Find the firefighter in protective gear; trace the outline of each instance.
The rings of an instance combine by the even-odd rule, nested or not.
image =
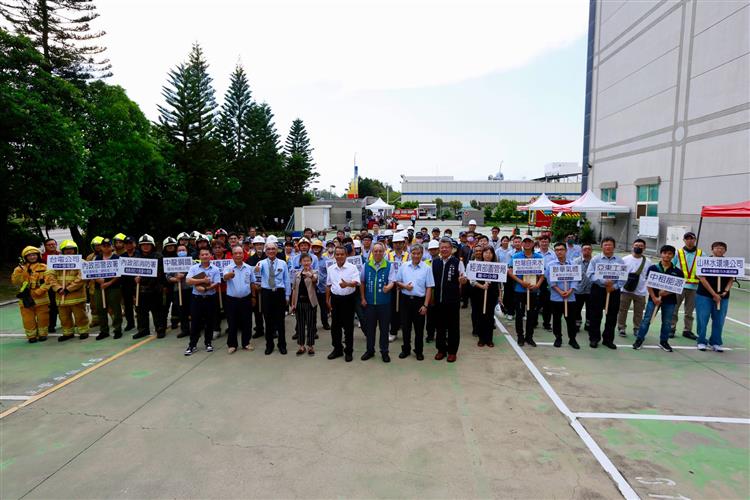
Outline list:
[[[187,248],[189,244],[191,236],[188,233],[184,232],[180,232],[177,237],[177,241],[178,245],[183,245]]]
[[[95,298],[96,288],[93,280],[88,280],[86,286],[87,301],[90,305],[90,315],[91,313],[90,327],[95,327],[99,326],[98,309],[95,304]],[[95,236],[90,242],[93,252],[88,255],[85,260],[87,261],[91,261],[95,260],[97,256],[101,255],[101,245],[104,238],[100,236]]]
[[[45,280],[50,289],[55,293],[63,334],[57,341],[62,342],[73,338],[77,329],[81,340],[88,338],[89,322],[86,312],[86,300],[85,283],[81,276],[81,271],[76,269],[62,270],[54,270],[48,269],[45,274]],[[75,255],[79,251],[75,242],[71,240],[66,240],[61,243],[60,248],[63,255]]]
[[[172,285],[165,276],[165,281],[162,294],[163,294],[162,302],[163,308],[163,313],[165,317],[164,323],[167,323],[166,318],[170,317],[171,321],[170,320],[171,329],[176,329],[179,322],[179,316],[177,304],[173,302],[173,283]],[[177,253],[178,241],[172,237],[166,237],[162,243],[162,257],[177,257]],[[171,318],[170,315],[170,308],[171,310]]]
[[[47,340],[47,331],[49,324],[49,303],[48,286],[45,282],[46,265],[42,261],[39,249],[32,246],[28,246],[23,249],[21,256],[23,261],[14,270],[11,277],[12,285],[19,287],[19,304],[24,330],[29,343],[34,343]]]
[[[112,239],[115,254],[119,256],[123,255],[126,252],[125,247],[125,239],[128,237],[123,233],[117,233]]]
[[[136,276],[134,282],[138,285],[136,314],[137,318],[137,333],[133,335],[133,339],[139,339],[150,335],[150,314],[156,329],[157,338],[164,338],[166,333],[166,319],[162,297],[163,288],[166,282],[163,271],[162,255],[156,251],[154,239],[149,234],[145,234],[138,239],[140,253],[139,257],[145,259],[157,259],[157,277]]]

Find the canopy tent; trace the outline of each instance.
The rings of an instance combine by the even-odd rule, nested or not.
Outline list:
[[[631,208],[625,206],[617,205],[611,202],[605,202],[595,195],[591,190],[587,190],[583,195],[574,201],[566,204],[553,206],[552,210],[556,212],[586,212],[629,213]]]
[[[527,205],[521,205],[517,206],[517,211],[524,211],[551,210],[555,207],[560,206],[559,204],[555,203],[551,200],[548,197],[545,193],[542,193],[535,201]]]
[[[395,208],[394,205],[390,205],[381,199],[383,198],[379,198],[371,204],[366,206],[365,208],[372,211],[385,210],[392,210]]]
[[[704,217],[712,218],[716,218],[720,217],[725,218],[746,218],[750,217],[750,200],[747,201],[724,205],[704,206],[702,207],[696,243],[696,245],[699,241]]]

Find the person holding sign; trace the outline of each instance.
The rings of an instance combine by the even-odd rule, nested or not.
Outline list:
[[[120,286],[120,278],[116,276],[111,278],[98,278],[93,280],[95,288],[95,302],[98,314],[100,328],[96,340],[101,340],[109,337],[109,314],[112,318],[113,339],[118,339],[122,337],[122,296]],[[116,261],[120,258],[114,251],[110,238],[103,238],[100,244],[101,253],[94,258],[95,261]]]
[[[411,263],[400,265],[396,277],[396,284],[402,291],[401,324],[403,332],[403,339],[402,352],[398,355],[401,360],[411,355],[411,333],[413,327],[414,333],[414,353],[418,361],[424,360],[423,351],[425,318],[431,298],[431,294],[434,287],[434,279],[431,268],[422,259],[424,249],[421,244],[414,244],[411,248]]]
[[[223,269],[223,278],[226,284],[226,300],[225,304],[228,326],[227,345],[229,354],[235,353],[238,347],[237,340],[237,331],[241,329],[241,341],[242,349],[250,351],[254,350],[251,340],[252,330],[251,326],[253,293],[251,288],[255,281],[254,269],[244,262],[244,249],[237,243],[232,249],[232,262]]]
[[[158,338],[164,338],[166,334],[166,316],[163,312],[162,298],[164,279],[163,269],[161,261],[162,257],[160,253],[156,252],[154,240],[150,235],[144,233],[139,240],[139,258],[157,260],[157,275],[153,277],[135,276],[136,290],[136,313],[137,333],[133,335],[133,339],[139,339],[150,335],[150,314],[154,324]]]
[[[668,352],[674,352],[668,341],[671,329],[671,319],[676,306],[677,299],[675,293],[650,287],[647,287],[649,299],[636,339],[633,345],[633,349],[640,349],[643,343],[651,322],[658,307],[662,313],[662,322],[660,332],[660,348]],[[647,281],[650,273],[658,273],[683,278],[683,273],[672,264],[676,249],[670,245],[663,245],[660,250],[660,262],[649,267],[646,275]]]
[[[678,295],[676,305],[671,322],[671,328],[670,339],[675,336],[679,308],[684,304],[683,337],[693,340],[697,339],[696,335],[692,332],[693,314],[695,307],[695,303],[699,280],[696,274],[696,265],[698,257],[702,257],[702,250],[696,247],[697,240],[696,236],[693,232],[689,231],[684,234],[684,247],[678,250],[673,259],[673,264],[684,273],[685,281],[683,293]]]
[[[182,272],[175,272],[165,273],[166,279],[171,286],[168,292],[172,294],[172,305],[173,311],[176,307],[176,312],[180,329],[180,333],[176,334],[178,339],[190,336],[190,315],[191,299],[192,295],[190,286],[186,283],[185,279],[187,274],[183,268]],[[177,247],[177,257],[189,260],[191,264],[187,269],[192,266],[192,258],[189,257],[188,247],[180,243]],[[168,260],[164,259],[165,267]]]
[[[469,282],[472,289],[471,294],[472,316],[476,316],[476,322],[475,329],[478,339],[478,347],[494,347],[493,338],[495,306],[499,303],[500,291],[500,282],[487,280],[472,280]],[[495,249],[489,244],[483,248],[475,247],[474,254],[479,258],[475,259],[484,262],[496,262],[496,256]]]
[[[512,255],[509,266],[508,276],[515,282],[514,289],[516,300],[515,326],[518,346],[522,346],[526,343],[532,346],[537,347],[533,337],[534,330],[537,325],[538,317],[537,301],[539,293],[539,289],[545,278],[543,273],[544,265],[543,256],[534,250],[534,240],[529,236],[525,236],[522,241],[522,250]],[[522,274],[515,268],[515,262],[519,260],[527,261],[533,259],[537,259],[543,272],[536,274]],[[524,334],[524,315],[526,315],[526,331]]]
[[[22,262],[14,270],[10,279],[13,285],[19,287],[18,296],[20,312],[25,333],[29,344],[47,340],[49,320],[49,285],[45,283],[46,264],[42,262],[41,254],[38,248],[31,246],[26,246],[21,253]]]
[[[85,308],[86,302],[85,283],[82,279],[80,269],[54,270],[49,264],[45,276],[45,281],[55,293],[61,323],[63,331],[62,336],[58,338],[59,343],[74,338],[76,329],[81,340],[88,339],[89,321]],[[78,246],[73,240],[64,240],[59,247],[63,255],[78,255]]]
[[[554,245],[555,260],[547,261],[545,276],[549,284],[550,296],[550,303],[552,315],[552,330],[555,337],[554,347],[559,348],[562,344],[562,333],[561,328],[562,318],[564,315],[570,346],[575,349],[581,349],[576,340],[577,327],[574,303],[576,299],[574,294],[580,280],[580,266],[574,266],[572,261],[567,256],[567,244],[559,242]],[[571,278],[572,274],[576,274],[576,269],[579,279]],[[564,279],[560,276],[567,274]]]
[[[439,361],[447,357],[447,362],[451,363],[456,361],[460,340],[460,325],[461,285],[467,283],[465,276],[465,265],[453,254],[453,244],[451,239],[443,237],[439,244],[439,258],[432,261],[432,270],[435,287],[432,301],[434,305],[436,334],[436,344],[437,352],[434,359]]]
[[[213,328],[217,288],[221,282],[220,270],[211,263],[211,251],[207,248],[202,248],[199,252],[200,263],[193,265],[188,272],[186,280],[187,284],[193,287],[191,302],[191,323],[189,344],[184,353],[185,356],[189,356],[197,352],[197,345],[202,329],[204,333],[204,344],[207,352],[212,352]]]
[[[392,311],[391,304],[394,299],[390,293],[395,285],[395,273],[393,263],[385,257],[385,246],[381,243],[376,243],[373,247],[370,257],[361,272],[360,302],[365,314],[365,331],[367,339],[367,348],[360,360],[365,361],[375,356],[375,343],[376,329],[380,328],[380,339],[379,346],[383,362],[390,363],[388,329]]]
[[[607,279],[595,273],[598,264],[613,264],[625,267],[624,262],[621,257],[614,255],[616,241],[611,237],[603,237],[602,242],[602,254],[593,257],[586,273],[591,277],[590,307],[591,308],[589,334],[590,348],[596,348],[601,340],[603,345],[613,350],[618,348],[614,343],[614,334],[619,310],[620,296],[620,290],[625,283],[625,279],[619,280]],[[604,330],[600,330],[603,317],[605,321]]]
[[[711,333],[709,344],[715,352],[723,352],[722,343],[722,332],[728,308],[729,296],[733,282],[733,278],[706,275],[698,277],[700,282],[695,300],[695,304],[697,316],[697,329],[698,335],[697,348],[702,351],[706,351],[706,337],[708,321],[711,320]],[[726,243],[718,241],[711,244],[712,255],[719,258],[724,257],[727,247]]]
[[[274,350],[274,338],[278,338],[278,351],[283,355],[287,354],[285,331],[285,314],[291,293],[291,286],[288,267],[285,262],[277,257],[278,247],[275,241],[268,241],[265,246],[266,259],[261,260],[254,269],[261,272],[261,300],[266,329],[265,333],[266,345],[265,354],[270,355]]]

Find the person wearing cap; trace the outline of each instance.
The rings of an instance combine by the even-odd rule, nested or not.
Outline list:
[[[284,319],[291,293],[291,285],[288,267],[284,261],[277,257],[278,247],[274,241],[267,241],[265,248],[266,257],[256,265],[255,270],[261,274],[261,305],[265,322],[266,355],[270,355],[274,350],[274,338],[278,338],[277,343],[279,351],[282,355],[287,354]]]
[[[691,340],[696,340],[697,336],[692,331],[693,326],[695,303],[699,280],[696,274],[697,265],[697,258],[702,256],[702,250],[696,247],[696,236],[694,232],[689,231],[684,234],[683,240],[684,244],[683,248],[678,249],[673,261],[676,268],[682,271],[685,278],[685,282],[682,294],[677,295],[677,299],[671,323],[671,329],[670,338],[674,338],[678,320],[678,314],[680,307],[684,305],[684,315],[682,336]]]
[[[202,248],[199,252],[199,263],[193,265],[188,272],[186,278],[186,283],[193,287],[191,299],[191,322],[189,343],[184,353],[185,356],[189,356],[197,352],[197,344],[202,330],[204,335],[204,344],[207,352],[213,352],[212,342],[213,338],[213,330],[216,296],[216,291],[221,282],[221,271],[212,263],[211,254],[208,248]]]
[[[122,299],[120,279],[118,276],[113,278],[99,278],[90,281],[94,284],[94,301],[99,319],[99,333],[95,340],[101,340],[109,337],[109,317],[111,314],[112,320],[113,339],[118,339],[122,337]],[[101,253],[95,257],[96,261],[115,261],[120,258],[114,251],[110,238],[103,238],[100,245]]]
[[[90,315],[91,317],[89,325],[91,328],[99,326],[98,309],[96,306],[94,296],[95,289],[93,280],[86,280],[86,287],[85,285],[87,301],[90,305]],[[92,251],[85,258],[86,261],[93,261],[97,256],[101,254],[101,243],[104,237],[96,236],[91,240],[90,244]]]
[[[373,240],[373,236],[370,233],[366,232],[361,236],[362,247],[361,250],[361,254],[363,258],[363,261],[366,261],[369,257],[371,250]]]
[[[125,240],[127,236],[123,233],[118,233],[112,237],[112,241],[114,253],[119,256],[123,255],[125,252]]]
[[[360,240],[358,239],[354,239],[352,243],[353,243],[353,245],[354,255],[359,256],[363,255],[362,254],[362,245]]]
[[[544,280],[544,274],[536,275],[533,283],[526,280],[524,275],[517,275],[513,270],[514,261],[520,259],[537,259],[544,261],[543,256],[534,251],[534,240],[529,236],[525,236],[522,242],[522,250],[513,255],[508,265],[508,281],[515,282],[513,290],[516,296],[516,303],[515,326],[517,337],[517,342],[520,347],[526,344],[536,347],[533,337],[534,330],[537,325],[538,315],[537,305],[540,286]],[[528,297],[529,304],[527,312],[527,290],[531,291]],[[526,330],[524,333],[524,315],[526,315]]]
[[[22,262],[14,270],[11,277],[11,283],[19,289],[18,298],[19,307],[25,334],[29,343],[34,343],[47,340],[49,321],[49,286],[45,281],[46,266],[42,259],[39,249],[33,246],[26,246],[21,253]]]
[[[178,245],[182,245],[186,247],[187,250],[190,240],[190,235],[186,232],[182,232],[177,235],[176,239]]]
[[[432,236],[432,240],[439,241],[441,232],[439,228],[438,227],[434,227],[431,232]]]
[[[615,240],[611,237],[604,237],[601,244],[602,248],[602,254],[593,257],[587,269],[587,273],[591,280],[590,302],[586,305],[591,307],[589,331],[590,348],[596,348],[601,339],[602,344],[610,349],[618,349],[614,342],[614,334],[619,310],[620,296],[620,291],[625,282],[624,280],[604,280],[595,278],[595,270],[598,263],[626,265],[621,257],[615,255]],[[604,312],[607,294],[609,294],[609,303],[605,316]],[[601,329],[601,322],[604,316],[605,321],[604,330]]]
[[[331,260],[333,260],[335,255],[336,241],[338,240],[330,240],[326,242],[326,250],[324,254],[325,257]]]
[[[123,331],[128,332],[135,329],[135,324],[134,303],[136,287],[135,281],[135,277],[131,276],[121,276],[120,280],[123,303],[123,315],[126,323]],[[127,236],[123,239],[124,251],[122,254],[118,254],[119,257],[139,257],[139,253],[136,247],[134,238],[131,236]]]
[[[365,329],[367,340],[367,348],[361,359],[365,361],[375,356],[375,343],[376,329],[380,328],[380,339],[379,346],[383,362],[390,363],[389,348],[389,342],[388,329],[391,324],[391,315],[394,314],[392,303],[395,299],[391,292],[395,285],[396,272],[394,264],[385,257],[385,249],[382,243],[376,243],[373,247],[370,257],[363,267],[360,276],[361,283],[360,292],[360,302],[365,314]]]
[[[326,306],[326,299],[325,295],[327,278],[327,271],[328,265],[332,260],[327,257],[323,252],[323,242],[319,239],[313,239],[311,246],[311,252],[318,259],[318,263],[317,267],[312,267],[318,272],[318,279],[316,285],[316,290],[318,305],[322,327],[325,330],[330,330],[329,319],[329,312]]]
[[[166,334],[166,316],[163,310],[162,294],[165,281],[161,254],[156,251],[153,238],[145,233],[139,240],[139,257],[145,259],[157,259],[157,277],[135,276],[135,282],[137,286],[140,282],[140,293],[136,310],[137,333],[133,335],[133,339],[139,339],[150,335],[150,315],[154,324],[158,338],[164,338]]]
[[[225,306],[228,325],[227,348],[230,355],[238,349],[237,336],[237,330],[241,330],[241,345],[244,350],[252,351],[254,348],[251,342],[252,329],[251,320],[252,316],[253,288],[255,281],[255,273],[252,267],[244,262],[244,251],[241,246],[237,244],[232,249],[232,262],[224,268],[223,279],[226,284],[226,301]]]
[[[81,270],[75,269],[66,271],[47,269],[44,276],[45,283],[55,292],[61,325],[63,330],[62,336],[57,339],[59,343],[73,338],[77,329],[81,341],[89,337],[89,320],[86,314],[86,300],[85,283],[81,276]],[[71,240],[64,240],[59,247],[63,255],[74,255],[78,254],[77,244]]]
[[[410,255],[406,250],[406,240],[404,231],[398,231],[393,238],[393,249],[386,252],[387,259],[392,263],[394,276],[395,276],[401,265],[408,263]],[[390,327],[389,342],[393,342],[397,338],[398,332],[401,327],[401,314],[396,310],[400,308],[400,292],[396,293],[398,289],[394,287],[391,299]]]
[[[299,252],[294,255],[289,262],[290,271],[294,272],[299,271],[302,267],[300,260],[302,254],[310,254],[312,259],[312,263],[313,269],[317,269],[318,265],[318,257],[313,254],[315,253],[310,253],[311,242],[307,237],[302,237],[298,242],[298,246]]]
[[[214,237],[213,241],[218,241],[226,251],[228,243],[227,241],[228,239],[228,235],[227,231],[222,228],[219,228],[214,232],[213,237]]]
[[[353,337],[355,302],[357,298],[355,292],[360,283],[360,275],[356,267],[348,262],[345,248],[339,246],[335,248],[334,255],[335,263],[327,267],[326,290],[326,304],[331,314],[331,330],[333,351],[328,355],[329,361],[344,356],[346,362],[351,362],[353,358]]]
[[[56,333],[56,326],[58,314],[57,306],[54,292],[48,288],[49,312],[49,320],[47,332],[50,333]],[[44,241],[44,253],[41,254],[41,262],[47,265],[47,257],[50,255],[57,255],[60,253],[57,246],[57,242],[54,238],[49,238]]]
[[[460,339],[460,324],[459,320],[460,306],[460,288],[466,281],[464,263],[452,254],[452,241],[448,238],[441,238],[439,245],[439,258],[432,261],[432,269],[435,286],[432,301],[435,306],[434,311],[436,331],[436,344],[437,352],[434,359],[439,361],[447,357],[447,362],[456,362]]]
[[[265,332],[263,315],[261,309],[261,305],[258,299],[261,293],[260,280],[260,273],[255,271],[255,280],[253,284],[254,290],[254,295],[256,299],[253,303],[252,311],[254,323],[254,333],[252,338],[260,338],[265,336]],[[253,250],[246,260],[247,264],[254,269],[259,262],[265,258],[264,250],[265,240],[262,236],[256,235],[253,239]]]
[[[552,314],[551,295],[548,283],[545,279],[539,290],[539,295],[537,305],[538,309],[543,321],[543,328],[548,331],[552,331],[552,324],[551,326]],[[536,251],[543,256],[545,265],[558,259],[555,254],[550,248],[550,237],[546,234],[542,234],[538,239],[539,249]]]
[[[418,361],[424,360],[423,350],[425,318],[431,299],[432,290],[435,285],[431,267],[425,263],[422,257],[424,250],[421,244],[414,244],[411,248],[411,261],[400,266],[396,275],[396,285],[402,290],[401,323],[403,331],[403,339],[402,352],[398,355],[401,360],[411,355],[411,331],[414,330],[414,352]]]

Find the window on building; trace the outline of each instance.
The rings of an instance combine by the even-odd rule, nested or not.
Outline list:
[[[601,188],[601,197],[602,201],[607,202],[616,202],[616,190],[615,186],[610,188]],[[602,213],[602,217],[611,218],[615,218],[615,213],[611,212],[605,212],[607,213]]]
[[[637,195],[636,218],[640,218],[642,216],[657,216],[658,212],[658,204],[659,184],[650,184],[637,186]]]

